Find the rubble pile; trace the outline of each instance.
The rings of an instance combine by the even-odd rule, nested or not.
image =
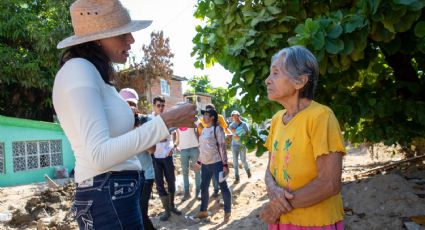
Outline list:
[[[54,229],[59,230],[72,229],[73,227],[77,228],[76,223],[73,221],[70,209],[71,209],[72,201],[75,189],[74,183],[69,183],[69,184],[55,188],[50,188],[30,198],[26,203],[24,209],[15,209],[11,206],[12,218],[9,222],[10,227],[22,229],[33,228],[40,230],[52,230]]]

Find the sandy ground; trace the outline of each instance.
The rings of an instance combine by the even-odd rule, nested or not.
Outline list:
[[[410,165],[374,176],[362,178],[353,176],[369,169],[394,161],[402,159],[395,149],[378,145],[375,149],[373,159],[366,148],[349,148],[348,153],[344,159],[343,188],[343,195],[345,214],[345,223],[346,229],[425,229],[425,173],[424,162]],[[267,200],[264,181],[264,174],[267,163],[267,155],[258,158],[251,152],[248,157],[253,176],[248,179],[244,170],[240,168],[241,180],[240,184],[233,184],[234,178],[232,163],[229,177],[227,181],[232,192],[233,203],[231,220],[227,223],[222,222],[224,213],[222,199],[210,199],[209,208],[210,217],[206,220],[201,221],[192,217],[199,211],[200,201],[193,199],[181,202],[182,182],[179,157],[175,158],[177,181],[177,190],[176,203],[178,208],[184,212],[182,216],[173,216],[167,221],[163,222],[159,221],[159,214],[163,211],[159,198],[155,193],[150,203],[149,213],[155,226],[160,229],[267,229],[267,227],[258,217],[261,207]],[[0,229],[77,229],[76,224],[69,215],[73,190],[72,184],[57,190],[47,189],[46,183],[38,183],[29,185],[0,188]],[[191,187],[193,196],[195,187]],[[231,151],[227,154],[231,159]],[[190,182],[193,183],[193,174]],[[212,185],[209,192],[212,194]]]

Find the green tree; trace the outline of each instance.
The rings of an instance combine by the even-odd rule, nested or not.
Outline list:
[[[194,16],[205,21],[204,26],[196,26],[197,34],[193,40],[195,45],[193,53],[197,58],[195,65],[200,68],[218,62],[234,74],[230,91],[231,95],[235,95],[237,88],[242,88],[245,94],[241,102],[255,122],[260,122],[271,117],[281,106],[268,100],[264,80],[268,75],[271,56],[280,49],[295,44],[306,46],[315,54],[319,62],[321,76],[316,94],[316,100],[330,106],[335,112],[344,130],[345,137],[354,142],[383,142],[387,144],[399,143],[406,148],[414,137],[425,136],[425,79],[423,71],[425,66],[425,0],[359,0],[355,1],[335,0],[330,1],[268,0],[227,1],[219,0],[198,0],[197,9]],[[259,147],[263,144],[258,141],[250,145]]]
[[[227,108],[233,104],[234,102],[233,98],[229,96],[229,94],[228,89],[226,89],[222,87],[216,87],[218,88],[213,88],[212,93],[213,97],[212,98],[212,102],[215,106],[218,112],[221,113],[225,112]],[[228,116],[230,115],[226,113],[225,115]]]
[[[15,0],[5,0],[0,2],[0,110],[0,114],[10,116],[50,121],[52,120],[52,108],[51,93],[54,77],[59,67],[60,50],[56,49],[56,44],[62,39],[72,34],[72,29],[68,10],[72,0],[37,0],[33,1]]]
[[[174,56],[174,55],[171,51],[168,37],[164,37],[163,31],[155,31],[151,33],[151,41],[149,45],[143,45],[142,49],[144,53],[143,59],[139,62],[136,61],[134,56],[130,58],[130,64],[129,68],[119,72],[114,82],[115,86],[119,89],[127,87],[135,89],[141,97],[139,110],[144,113],[146,113],[151,110],[150,105],[151,98],[142,97],[145,92],[149,92],[149,97],[151,97],[150,87],[153,81],[161,78],[168,81],[171,79],[173,72],[172,68],[173,64],[171,60]]]
[[[211,93],[212,91],[212,87],[211,82],[208,76],[206,75],[202,76],[195,76],[191,79],[189,80],[187,84],[192,87],[192,91],[194,92],[207,93]]]
[[[195,76],[187,82],[190,87],[193,88],[189,90],[189,92],[194,93],[207,93],[211,95],[212,95],[212,103],[216,108],[216,110],[220,113],[225,112],[226,108],[227,108],[233,104],[234,100],[230,97],[228,89],[226,89],[222,87],[213,88],[211,84],[211,82],[208,76],[204,75],[205,76]]]

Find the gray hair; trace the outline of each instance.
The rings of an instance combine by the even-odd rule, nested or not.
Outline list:
[[[302,46],[292,46],[283,49],[276,53],[271,59],[272,63],[281,58],[281,57],[285,57],[284,58],[281,64],[281,69],[287,72],[291,80],[296,83],[300,82],[302,76],[307,76],[308,80],[304,87],[301,89],[299,97],[302,98],[306,98],[312,100],[314,97],[314,92],[317,85],[319,74],[319,68],[318,63],[316,58],[309,50]]]

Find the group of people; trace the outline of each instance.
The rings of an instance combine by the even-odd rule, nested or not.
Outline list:
[[[61,41],[57,47],[64,50],[60,62],[61,67],[55,78],[53,89],[53,105],[63,129],[70,142],[76,158],[75,169],[76,192],[72,209],[80,229],[143,229],[150,225],[142,206],[147,207],[154,180],[166,212],[161,218],[166,220],[171,212],[181,214],[174,205],[175,181],[172,163],[172,149],[181,150],[187,171],[190,165],[186,159],[197,162],[192,167],[199,171],[196,193],[201,195],[200,218],[208,216],[208,188],[212,178],[216,179],[224,200],[225,220],[231,216],[231,195],[225,179],[228,169],[225,141],[225,133],[230,131],[220,125],[224,119],[213,109],[203,109],[199,137],[199,157],[194,146],[182,139],[173,139],[172,135],[179,135],[183,138],[196,127],[197,113],[196,106],[187,102],[163,112],[165,100],[154,100],[154,112],[147,122],[135,127],[134,112],[113,86],[114,71],[113,63],[126,63],[134,39],[131,33],[148,27],[152,21],[132,20],[127,11],[118,0],[77,0],[69,7],[75,35]],[[292,46],[279,51],[271,59],[270,73],[265,82],[269,99],[279,103],[285,108],[274,115],[265,145],[269,152],[269,161],[265,179],[269,200],[261,211],[260,218],[268,224],[269,229],[343,229],[343,209],[340,191],[341,187],[342,158],[345,153],[341,131],[337,120],[331,109],[313,100],[319,74],[318,64],[314,55],[303,46]],[[235,138],[232,147],[233,157],[246,153]],[[236,122],[229,127],[237,134],[243,126]],[[244,163],[247,175],[251,176],[249,166]],[[168,186],[166,191],[163,180],[164,176]],[[236,181],[238,181],[238,172],[235,164]],[[240,116],[236,111],[232,116]]]
[[[183,214],[175,207],[175,169],[173,161],[173,153],[177,151],[180,155],[184,186],[183,202],[191,197],[189,189],[189,171],[191,167],[195,172],[195,198],[201,201],[201,208],[196,218],[206,218],[208,214],[207,209],[209,197],[209,186],[212,179],[214,183],[214,196],[217,197],[220,188],[223,197],[225,214],[224,221],[229,221],[231,210],[231,194],[226,182],[225,178],[229,171],[227,161],[226,138],[232,138],[232,150],[234,154],[235,178],[235,183],[239,183],[238,162],[239,154],[250,178],[251,176],[246,158],[246,151],[239,138],[247,136],[249,130],[247,124],[240,119],[240,114],[237,110],[232,112],[232,122],[229,129],[222,115],[218,114],[213,104],[209,104],[201,111],[202,117],[196,122],[198,127],[181,127],[171,131],[171,135],[138,155],[142,168],[142,184],[140,202],[143,225],[145,229],[155,229],[148,215],[148,204],[154,181],[164,209],[164,211],[159,220],[167,221],[172,213],[179,215]],[[137,92],[131,88],[125,88],[120,90],[119,94],[129,105],[135,116],[135,128],[140,126],[140,115],[138,109],[139,97]],[[165,105],[165,98],[161,96],[155,96],[152,103],[153,113],[147,117],[146,122],[163,113]],[[167,184],[167,189],[165,189],[164,178]],[[225,129],[228,133],[226,137]]]

